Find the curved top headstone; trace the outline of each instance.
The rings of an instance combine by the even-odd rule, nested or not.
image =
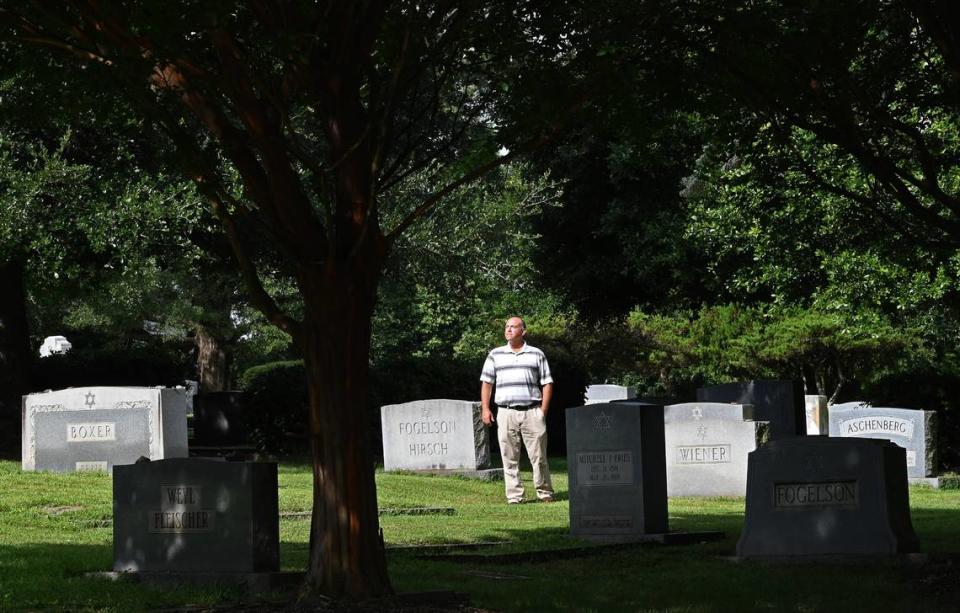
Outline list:
[[[909,478],[922,478],[935,476],[937,472],[937,424],[935,412],[915,409],[884,407],[876,407],[863,403],[846,403],[832,406],[829,412],[829,431],[831,437],[852,437],[882,439],[888,440],[906,449],[906,463]]]

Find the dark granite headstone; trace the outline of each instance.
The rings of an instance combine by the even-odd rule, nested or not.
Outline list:
[[[769,422],[771,440],[787,437],[806,434],[806,423],[804,395],[802,383],[798,381],[782,380],[758,380],[705,387],[697,390],[697,402],[733,403],[754,405],[755,419]]]
[[[668,531],[663,407],[635,402],[618,402],[570,408],[566,410],[570,529],[572,535],[594,540],[629,540],[652,534],[662,534]]]
[[[938,462],[937,451],[937,424],[935,412],[912,409],[873,407],[863,403],[848,403],[831,407],[829,414],[829,433],[831,437],[853,437],[888,439],[906,450],[906,462],[908,478],[915,479],[934,477],[937,473]]]
[[[917,543],[911,522],[904,450],[889,441],[854,438],[811,437],[796,437],[769,442],[749,455],[745,524],[736,550],[739,557],[783,557],[899,554],[917,551]]]
[[[193,458],[155,461],[115,467],[113,480],[114,544],[114,571],[218,572],[273,572],[279,570],[279,528],[277,464],[261,462],[230,462]]]
[[[66,472],[88,470],[112,471],[114,466],[132,463],[142,456],[155,460],[188,456],[185,390],[176,388],[124,387],[84,387],[31,394],[23,397],[22,424],[22,467],[24,471],[43,470]]]
[[[244,420],[243,393],[238,391],[225,391],[223,392],[209,392],[197,395],[194,402],[194,433],[193,444],[203,446],[232,446],[249,444],[249,431]]]

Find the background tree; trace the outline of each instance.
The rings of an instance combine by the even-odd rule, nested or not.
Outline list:
[[[954,249],[960,236],[956,167],[957,150],[956,93],[960,85],[950,67],[949,38],[956,9],[939,2],[892,3],[879,0],[862,0],[844,3],[795,5],[773,1],[754,3],[675,3],[659,22],[670,42],[666,48],[685,47],[692,51],[693,69],[703,78],[704,103],[736,113],[722,98],[731,97],[740,105],[738,121],[755,126],[759,122],[775,135],[770,153],[782,158],[819,188],[857,203],[868,215],[883,220],[891,231],[930,250]],[[848,168],[847,176],[821,172],[826,168]]]

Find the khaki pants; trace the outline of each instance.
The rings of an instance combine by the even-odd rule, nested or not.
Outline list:
[[[500,407],[497,416],[497,433],[502,457],[506,497],[509,502],[519,502],[523,500],[524,490],[519,474],[519,463],[521,455],[521,440],[526,448],[533,470],[534,485],[539,499],[549,498],[554,496],[547,461],[547,432],[545,418],[538,408],[519,410]]]

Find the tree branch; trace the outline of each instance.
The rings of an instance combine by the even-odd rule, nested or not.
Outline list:
[[[298,343],[302,333],[302,323],[285,313],[264,288],[255,266],[249,256],[232,214],[227,209],[223,200],[231,198],[225,193],[217,190],[207,183],[196,182],[199,190],[208,199],[215,214],[220,219],[232,251],[248,290],[251,302],[269,321],[288,334]]]
[[[549,142],[559,132],[567,118],[585,105],[586,99],[581,96],[567,111],[560,120],[551,126],[548,130],[520,145],[515,147],[507,154],[493,159],[472,169],[436,192],[427,198],[410,213],[391,231],[386,236],[388,244],[392,244],[398,236],[417,220],[425,215],[438,204],[448,195],[459,188],[476,180],[493,170],[511,161],[517,157]]]

